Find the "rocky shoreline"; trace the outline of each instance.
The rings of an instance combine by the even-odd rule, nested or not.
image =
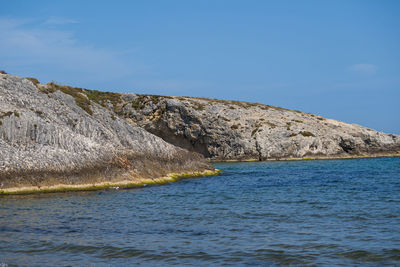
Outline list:
[[[266,161],[298,161],[319,160],[331,160],[358,159],[379,158],[396,157],[400,157],[400,154],[379,154],[375,155],[355,156],[343,156],[331,157],[327,156],[321,157],[313,157],[293,158],[289,158],[271,159],[263,160]],[[257,162],[261,161],[259,159],[255,159],[237,160],[231,159],[233,160],[208,160],[212,163],[233,162]]]
[[[272,160],[312,158],[339,158],[384,156],[400,154],[400,136],[376,131],[359,125],[346,123],[308,113],[255,103],[198,98],[153,96],[138,95],[134,100],[135,106],[125,105],[121,114],[128,120],[171,143],[191,151],[200,153],[212,161],[237,160],[235,161],[257,160],[261,161]]]
[[[188,151],[170,144],[139,127],[133,125],[102,106],[89,100],[82,94],[71,95],[60,90],[48,91],[39,90],[38,86],[29,80],[6,74],[0,74],[0,190],[6,190],[10,188],[41,188],[62,185],[74,186],[83,184],[116,183],[123,181],[136,181],[164,177],[172,173],[188,173],[210,171],[214,171],[213,166],[206,161],[202,155]]]
[[[0,192],[45,192],[55,190],[87,190],[109,186],[137,185],[150,179],[163,181],[173,173],[191,173],[196,176],[200,173],[216,173],[210,162],[229,161],[308,160],[313,159],[359,158],[400,155],[400,136],[380,132],[354,124],[350,124],[307,113],[256,103],[201,98],[112,93],[60,85],[54,83],[40,84],[35,78],[26,78],[0,73]]]
[[[98,182],[90,184],[89,183],[83,184],[60,184],[45,186],[26,186],[14,187],[0,190],[0,195],[22,195],[40,193],[55,193],[75,191],[94,191],[108,189],[114,190],[136,188],[154,185],[160,185],[167,184],[172,182],[176,182],[182,179],[210,176],[215,176],[220,174],[220,170],[215,170],[213,171],[192,172],[186,173],[172,173],[167,175],[163,177],[151,178],[138,178],[134,180],[119,180],[111,182],[110,181],[102,182]]]

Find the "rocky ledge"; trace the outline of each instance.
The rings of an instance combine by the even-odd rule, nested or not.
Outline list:
[[[67,91],[68,87],[58,87],[54,84],[46,85],[39,85],[35,79],[25,79],[6,74],[0,74],[0,191],[14,188],[39,188],[43,187],[87,185],[93,186],[97,184],[112,183],[117,184],[121,182],[128,184],[165,176],[171,173],[196,173],[215,170],[212,166],[208,164],[202,155],[175,146],[137,126],[116,116],[114,112],[92,101],[81,91]]]

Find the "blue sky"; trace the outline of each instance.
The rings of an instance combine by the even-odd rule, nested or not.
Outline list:
[[[400,134],[400,18],[400,1],[350,1],[244,1],[223,0],[201,1],[24,1],[2,1],[0,12],[0,68],[17,75],[37,77],[43,84],[52,81],[86,88],[110,91],[173,95],[196,96],[257,102],[309,112],[391,133]]]

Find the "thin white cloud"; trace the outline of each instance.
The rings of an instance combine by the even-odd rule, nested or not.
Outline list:
[[[376,74],[377,68],[375,65],[371,64],[361,63],[363,64],[358,64],[352,65],[348,67],[348,70],[352,72],[356,72],[358,73],[371,75]]]
[[[74,24],[78,23],[78,21],[73,19],[61,17],[57,17],[53,16],[49,18],[45,21],[45,24],[54,25],[61,25],[70,24]]]
[[[36,66],[51,72],[56,72],[60,74],[70,75],[83,77],[87,80],[93,79],[94,80],[114,79],[129,74],[129,68],[124,60],[124,56],[120,55],[117,51],[99,48],[76,39],[72,31],[59,30],[55,28],[50,29],[44,26],[43,23],[33,22],[30,20],[20,20],[5,18],[0,18],[0,34],[1,38],[0,47],[0,62],[4,64],[3,69],[8,66],[16,69],[28,66]]]

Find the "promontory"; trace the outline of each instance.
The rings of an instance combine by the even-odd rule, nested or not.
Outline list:
[[[7,192],[22,190],[62,188],[95,188],[101,186],[140,184],[166,181],[180,175],[195,175],[216,173],[209,161],[246,160],[286,160],[291,159],[396,156],[400,154],[400,136],[380,132],[354,124],[345,123],[316,115],[263,104],[192,97],[181,97],[105,92],[60,85],[53,83],[41,84],[35,79],[0,73],[0,191]]]

